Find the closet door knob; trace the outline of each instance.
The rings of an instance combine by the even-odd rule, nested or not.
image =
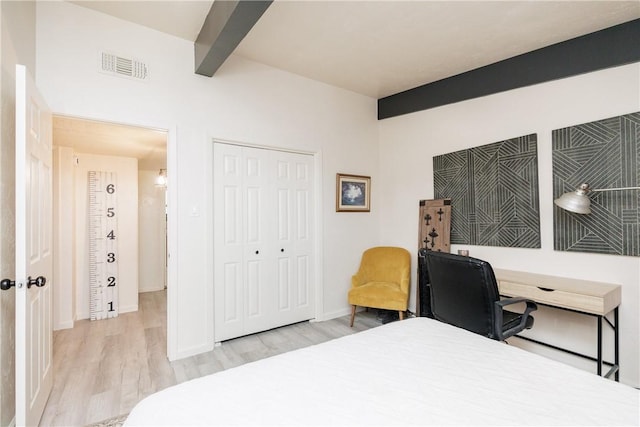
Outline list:
[[[256,255],[259,254],[259,250],[256,250],[255,253]]]
[[[284,250],[285,249],[281,248],[281,252],[284,252]]]

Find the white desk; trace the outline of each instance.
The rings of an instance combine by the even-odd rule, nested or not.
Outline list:
[[[619,381],[619,321],[618,308],[621,302],[621,286],[616,284],[558,277],[510,270],[494,269],[500,294],[505,296],[529,298],[539,304],[597,317],[598,331],[597,358],[579,353],[522,336],[518,337],[598,362],[597,371],[598,375],[602,375],[602,367],[603,363],[612,367],[605,375],[606,378],[615,372],[615,380]],[[602,355],[602,319],[614,330],[614,363],[604,362]],[[612,312],[614,319],[613,323],[605,316]]]

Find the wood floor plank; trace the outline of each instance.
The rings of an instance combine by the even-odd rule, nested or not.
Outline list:
[[[379,326],[375,310],[358,313],[353,328],[349,327],[349,316],[321,322],[304,322],[226,341],[209,352],[172,362],[166,358],[166,290],[139,294],[139,311],[122,314],[115,318],[96,321],[83,320],[76,322],[74,328],[54,332],[54,381],[53,388],[41,421],[40,426],[82,426],[127,413],[142,399],[155,392],[175,384],[234,367],[239,365]]]

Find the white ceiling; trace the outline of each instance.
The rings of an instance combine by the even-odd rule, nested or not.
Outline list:
[[[77,1],[67,0],[72,3],[99,11],[109,15],[185,39],[195,41],[213,2],[202,0],[180,0],[174,1],[154,0],[150,1],[144,0],[91,0]]]
[[[237,54],[266,64],[376,98],[380,98],[483,66],[543,47],[640,17],[640,1],[608,1],[309,1],[276,1],[266,12],[236,50]]]
[[[360,0],[348,1],[276,0],[236,49],[235,54],[306,77],[376,98],[393,94],[546,46],[632,20],[640,18],[640,1],[603,0],[599,1],[453,1],[378,1]],[[192,41],[196,38],[213,1],[111,1],[71,1],[76,4]]]
[[[601,0],[597,1],[480,1],[381,1],[359,0],[348,1],[276,0],[235,50],[235,54],[278,68],[376,98],[383,97],[562,41],[635,19],[640,18],[640,1]],[[72,1],[78,4],[173,35],[195,41],[212,1],[115,1]]]
[[[53,140],[55,145],[60,146],[72,147],[76,153],[84,153],[128,157],[138,158],[138,168],[142,170],[153,170],[166,169],[167,132],[163,130],[152,129],[108,123],[63,116],[53,116]]]

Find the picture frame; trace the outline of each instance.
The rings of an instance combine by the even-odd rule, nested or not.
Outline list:
[[[367,176],[338,173],[336,176],[336,212],[370,212],[371,177]]]

